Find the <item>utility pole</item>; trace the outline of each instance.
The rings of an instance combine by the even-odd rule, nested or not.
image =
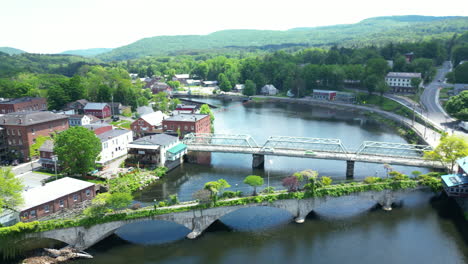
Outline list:
[[[55,180],[57,180],[57,157],[58,156],[54,155],[53,154],[52,159],[54,162],[55,176]]]

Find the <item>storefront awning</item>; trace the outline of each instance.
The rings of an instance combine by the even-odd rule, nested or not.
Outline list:
[[[166,151],[168,152],[174,155],[175,155],[185,150],[188,147],[185,144],[181,143],[177,144],[177,145],[173,147]]]

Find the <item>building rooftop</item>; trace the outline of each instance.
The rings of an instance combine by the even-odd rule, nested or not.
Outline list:
[[[141,115],[143,115],[147,114],[152,113],[154,112],[153,108],[152,108],[148,106],[141,106],[137,108],[137,113]]]
[[[179,104],[176,106],[176,109],[181,108],[187,108],[194,109],[198,107],[195,105]]]
[[[103,110],[106,105],[109,105],[106,103],[90,103],[92,102],[85,104],[84,110]]]
[[[161,111],[157,111],[152,113],[146,114],[141,116],[141,118],[151,125],[154,126],[160,125],[165,116]]]
[[[24,205],[19,208],[19,211],[23,211],[43,204],[57,199],[92,186],[95,184],[84,181],[68,177],[66,177],[61,179],[48,183],[43,186],[36,187],[23,192],[22,194],[24,201]]]
[[[403,72],[389,72],[386,77],[389,78],[421,78],[421,73]]]
[[[0,104],[13,104],[25,102],[29,102],[33,100],[41,99],[45,99],[46,98],[36,97],[22,97],[20,98],[8,99],[2,100],[1,99]]]
[[[468,155],[467,157],[461,158],[456,161],[459,167],[466,173],[468,173]]]
[[[206,117],[208,117],[208,115],[204,114],[181,114],[179,115],[175,115],[170,117],[164,120],[171,121],[179,121],[190,122],[194,122],[202,119]]]
[[[463,176],[456,174],[451,174],[447,175],[442,175],[441,177],[446,186],[451,187],[467,184],[468,184],[468,176]]]
[[[106,127],[111,127],[113,126],[107,123],[96,123],[94,124],[83,125],[83,127],[93,131],[99,128]]]
[[[132,142],[130,145],[137,145],[152,146],[156,145],[161,146],[168,146],[179,141],[177,137],[166,134],[155,134],[157,135],[152,135],[143,137]]]
[[[96,136],[102,141],[100,142],[105,142],[110,140],[114,138],[128,133],[132,133],[132,131],[131,130],[119,129],[113,129],[102,133]]]
[[[314,89],[313,92],[316,93],[316,92],[319,93],[336,93],[336,91],[330,90],[326,90]]]
[[[53,152],[54,146],[54,144],[52,140],[46,140],[38,150],[41,151],[49,152]]]
[[[189,74],[175,74],[175,78],[180,79],[186,79],[190,78]]]
[[[12,125],[27,126],[40,123],[57,120],[64,119],[68,119],[68,117],[64,115],[57,114],[47,111],[26,111],[24,112],[17,112],[5,114],[0,117],[0,125]]]

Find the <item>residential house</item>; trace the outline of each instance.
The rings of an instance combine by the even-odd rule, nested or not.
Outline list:
[[[36,97],[23,97],[21,98],[11,99],[7,99],[0,101],[0,114],[4,114],[16,112],[29,111],[43,111],[47,110],[47,102],[46,98]]]
[[[441,176],[444,189],[448,196],[453,197],[468,197],[468,157],[458,159],[456,162],[458,167],[458,170],[456,174],[452,174],[446,175]]]
[[[245,85],[243,84],[236,84],[233,89],[233,92],[242,93],[245,87]]]
[[[99,118],[106,118],[111,116],[111,110],[110,106],[106,103],[87,103],[83,110],[84,110],[84,113],[88,115],[93,115]]]
[[[325,90],[314,89],[313,92],[312,97],[313,99],[322,100],[333,101],[337,95],[337,91]]]
[[[67,104],[65,109],[68,110],[73,110],[76,112],[73,114],[83,114],[84,112],[84,108],[88,102],[86,99],[81,99],[73,102],[71,102]]]
[[[187,86],[199,86],[201,85],[201,81],[200,80],[188,79],[187,82]]]
[[[161,111],[155,111],[157,112],[150,113],[142,116],[133,122],[132,122],[130,126],[134,136],[138,138],[148,134],[162,133],[163,132],[162,127],[162,122],[165,116]]]
[[[126,166],[143,167],[148,167],[165,166],[169,168],[172,168],[180,164],[182,156],[187,153],[187,146],[181,143],[177,137],[165,134],[157,134],[143,137],[134,141],[128,145],[128,157],[126,160]]]
[[[49,136],[54,133],[66,130],[69,128],[68,117],[64,115],[61,115],[46,111],[42,111],[38,112],[18,112],[7,114],[0,116],[0,125],[4,130],[4,134],[6,137],[8,153],[8,160],[12,160],[17,159],[21,161],[29,160],[29,150],[30,146],[35,143],[37,137],[42,136]]]
[[[411,63],[414,58],[414,53],[412,52],[411,52],[404,54],[404,55],[407,63]]]
[[[95,185],[92,183],[68,177],[63,178],[23,192],[22,196],[24,200],[24,204],[18,209],[20,220],[24,222],[35,221],[45,216],[47,216],[65,209],[69,209],[73,208],[84,201],[93,199],[96,195],[95,190]]]
[[[5,165],[8,160],[7,159],[7,146],[8,148],[7,142],[5,129],[2,127],[0,127],[0,166]],[[1,115],[0,117],[1,119]]]
[[[276,95],[278,93],[278,89],[273,86],[274,85],[269,84],[265,85],[265,86],[261,88],[261,94],[266,95]]]
[[[97,135],[97,137],[101,140],[102,148],[101,152],[98,159],[96,163],[104,165],[115,159],[127,155],[127,144],[133,141],[133,134],[131,130],[117,129],[113,129]]]
[[[183,85],[187,85],[187,80],[190,79],[190,75],[188,74],[177,74],[172,77],[173,82],[174,81],[178,81]]]
[[[97,135],[98,135],[111,130],[113,129],[112,125],[105,123],[93,123],[95,124],[83,125],[83,127],[88,129],[92,131]]]
[[[81,126],[88,125],[94,123],[100,122],[100,118],[99,120],[97,117],[90,115],[69,115],[68,118],[70,127],[77,126]]]
[[[111,115],[121,115],[125,113],[131,113],[131,107],[129,106],[125,106],[118,102],[110,102],[112,103],[107,103],[111,108]]]
[[[401,72],[389,72],[385,78],[385,80],[388,86],[391,87],[393,92],[398,93],[416,93],[417,89],[411,85],[411,79],[416,78],[420,78],[421,80],[421,73]],[[420,85],[419,87],[422,87],[422,81]]]
[[[171,87],[164,82],[161,82],[156,81],[149,83],[145,86],[150,89],[151,89],[152,93],[155,94],[159,93],[160,92],[165,92],[169,94],[172,94],[173,90]]]
[[[163,120],[163,131],[170,134],[175,135],[179,135],[180,138],[183,138],[186,134],[191,133],[211,133],[211,123],[209,115],[201,114],[181,114],[179,115],[175,115]]]
[[[214,87],[218,85],[218,81],[202,81],[202,85],[205,87]]]

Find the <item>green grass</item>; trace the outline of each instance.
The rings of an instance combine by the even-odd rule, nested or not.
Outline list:
[[[130,129],[130,126],[132,122],[127,120],[122,120],[113,122],[109,123],[111,124],[118,127],[126,129]]]
[[[449,87],[441,89],[439,95],[439,99],[449,99],[450,96],[449,96],[448,92],[452,90],[454,88],[452,87]]]

